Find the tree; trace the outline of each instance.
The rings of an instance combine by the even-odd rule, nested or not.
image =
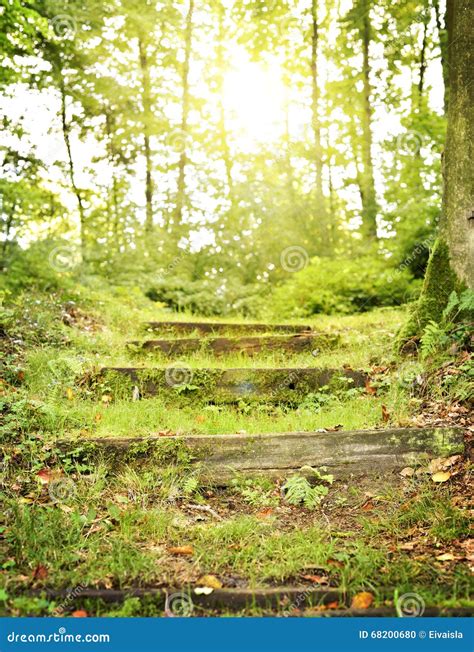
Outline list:
[[[474,21],[474,6],[470,0],[448,0],[448,12],[451,16],[448,34],[449,82],[448,126],[443,171],[444,185],[442,213],[438,236],[430,255],[422,292],[409,321],[401,331],[399,339],[402,344],[410,338],[419,336],[429,321],[439,321],[452,291],[466,288],[474,289],[474,217],[473,204],[474,178],[472,169],[474,125],[474,54],[472,46],[472,25]]]

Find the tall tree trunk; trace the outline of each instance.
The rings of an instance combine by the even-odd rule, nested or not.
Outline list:
[[[182,96],[181,105],[182,109],[181,128],[182,144],[178,167],[177,197],[176,200],[176,218],[175,227],[179,227],[182,222],[185,197],[185,169],[187,161],[187,154],[186,139],[188,127],[189,103],[189,74],[192,44],[193,22],[194,0],[189,0],[188,9],[185,24],[185,54],[182,77]]]
[[[75,166],[72,151],[70,139],[70,126],[67,120],[67,106],[66,91],[63,76],[59,72],[59,85],[61,100],[61,121],[63,137],[67,152],[69,176],[72,189],[77,201],[80,219],[80,232],[81,252],[83,259],[85,256],[86,245],[85,232],[86,222],[85,215],[85,211],[81,192],[76,182]]]
[[[290,102],[289,93],[290,81],[289,76],[285,76],[284,83],[284,116],[285,114],[284,129],[285,155],[286,178],[288,197],[289,201],[295,206],[296,195],[295,197],[294,174],[291,159],[291,148],[290,117]]]
[[[418,108],[421,112],[423,102],[424,82],[425,78],[426,66],[427,31],[428,25],[428,20],[425,16],[423,23],[423,31],[422,44],[420,54],[419,72],[418,93]]]
[[[225,54],[224,47],[225,37],[224,14],[225,8],[220,2],[217,8],[218,14],[218,32],[217,55],[218,77],[218,97],[219,119],[218,126],[222,155],[226,173],[226,179],[228,190],[228,197],[231,207],[231,212],[233,213],[235,199],[234,194],[234,187],[232,173],[233,166],[228,137],[224,99],[223,95],[224,91],[224,76],[223,72],[225,63]]]
[[[315,162],[316,174],[316,193],[317,201],[324,209],[324,203],[322,181],[322,170],[323,166],[322,157],[321,132],[319,113],[319,104],[320,96],[318,70],[318,43],[319,39],[318,26],[318,0],[312,0],[311,7],[311,58],[310,65],[311,69],[312,91],[312,125],[314,141]]]
[[[452,291],[466,287],[474,289],[474,216],[473,205],[474,177],[472,168],[474,133],[474,87],[472,73],[474,66],[474,54],[472,48],[472,25],[474,21],[474,5],[471,0],[448,0],[448,12],[451,17],[449,25],[449,89],[448,122],[443,175],[444,181],[443,204],[438,237],[430,255],[421,296],[409,321],[400,334],[401,343],[414,336],[420,335],[424,327],[430,320],[439,321]]]
[[[9,242],[9,237],[13,224],[16,208],[17,202],[18,201],[14,200],[10,209],[8,213],[7,219],[5,224],[4,239],[2,245],[2,255],[1,260],[0,269],[4,269],[6,261],[6,256],[8,248]]]
[[[152,169],[152,159],[150,142],[151,122],[152,115],[151,106],[151,90],[149,66],[145,42],[142,36],[138,38],[139,53],[139,58],[142,81],[142,97],[143,119],[143,143],[145,162],[145,195],[146,205],[145,232],[150,233],[153,229],[153,192]]]
[[[445,113],[447,112],[449,92],[449,79],[448,56],[448,25],[452,17],[447,14],[451,11],[451,3],[447,3],[445,18],[445,27],[443,28],[441,21],[441,13],[439,4],[439,0],[433,0],[433,4],[434,8],[439,41],[439,45],[441,54],[441,60],[444,85],[444,105]]]
[[[363,58],[363,100],[362,123],[362,158],[363,170],[361,176],[362,215],[363,229],[366,235],[371,238],[377,238],[377,227],[376,223],[377,209],[372,150],[373,143],[372,130],[372,92],[370,80],[370,62],[369,51],[371,38],[370,5],[371,0],[362,0],[363,15],[362,20],[361,34]]]

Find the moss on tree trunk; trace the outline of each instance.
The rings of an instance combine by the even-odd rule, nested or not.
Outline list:
[[[448,112],[448,125],[444,163],[444,187],[442,212],[438,238],[431,252],[421,295],[408,321],[399,334],[398,343],[401,348],[408,339],[419,337],[430,320],[439,321],[452,291],[468,287],[472,289],[474,284],[474,181],[472,161],[473,157],[474,103],[474,59],[471,30],[474,23],[474,3],[470,0],[448,0],[447,10],[451,17],[449,40],[449,80],[450,92]]]

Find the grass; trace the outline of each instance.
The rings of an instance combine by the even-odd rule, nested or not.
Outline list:
[[[286,505],[275,484],[273,490],[278,498],[272,510],[263,516],[259,507],[237,507],[243,493],[240,485],[220,493],[199,490],[195,495],[167,505],[164,484],[150,474],[144,478],[127,469],[105,479],[99,468],[89,476],[74,475],[77,492],[64,503],[51,504],[45,486],[38,486],[25,474],[18,480],[29,486],[28,500],[20,502],[8,492],[5,497],[8,526],[4,534],[4,589],[11,598],[9,609],[21,609],[21,599],[13,597],[27,585],[39,567],[44,568],[42,579],[32,582],[37,586],[74,587],[79,585],[125,587],[152,584],[171,585],[193,583],[204,575],[215,574],[224,584],[238,580],[251,587],[285,583],[304,585],[304,574],[326,575],[329,583],[353,594],[362,590],[371,591],[380,605],[395,588],[402,592],[417,590],[429,604],[469,603],[469,569],[438,562],[435,555],[447,544],[466,535],[468,528],[468,516],[451,502],[449,494],[420,481],[416,492],[409,499],[399,490],[390,491],[370,514],[359,512],[346,524],[339,510],[328,505],[322,510],[309,511]],[[188,502],[209,502],[224,515],[221,523],[207,517],[199,521],[186,506]],[[415,556],[402,550],[400,543],[413,534],[414,526],[422,527],[424,542]],[[179,556],[172,553],[172,546],[191,546],[193,555]],[[355,490],[354,495],[361,499],[362,493]],[[261,492],[268,491],[267,481]],[[394,518],[401,510],[402,518]],[[51,605],[46,602],[43,612]]]
[[[367,501],[364,485],[335,482],[321,506],[313,510],[287,504],[276,482],[240,479],[225,491],[193,485],[185,468],[168,469],[166,473],[101,466],[89,468],[61,455],[54,442],[70,436],[81,442],[93,437],[144,436],[163,431],[210,434],[245,432],[311,431],[338,426],[348,429],[370,428],[402,423],[413,408],[402,381],[417,371],[410,362],[383,379],[378,394],[343,392],[334,397],[308,396],[299,406],[275,406],[264,403],[218,406],[177,395],[171,388],[169,395],[137,401],[122,400],[102,401],[89,391],[83,377],[102,366],[165,365],[171,361],[157,355],[137,356],[126,350],[125,343],[142,335],[140,323],[173,317],[136,295],[121,292],[89,297],[89,317],[71,328],[54,323],[55,337],[46,343],[33,336],[20,364],[9,369],[15,386],[2,391],[12,406],[2,432],[14,446],[4,466],[0,494],[5,507],[1,516],[1,545],[0,601],[5,613],[17,615],[43,615],[51,612],[56,604],[43,598],[28,598],[29,588],[93,586],[120,587],[155,585],[179,586],[196,583],[205,574],[216,575],[224,585],[264,586],[287,583],[309,586],[303,575],[324,575],[330,584],[352,592],[370,590],[380,605],[395,592],[418,591],[428,604],[462,604],[467,600],[469,582],[467,567],[436,562],[436,551],[467,536],[466,516],[443,487],[436,488],[417,478],[407,485],[369,494],[375,505],[370,513],[361,508]],[[336,350],[322,350],[315,356],[266,353],[250,358],[234,355],[216,360],[199,352],[183,359],[191,367],[349,366],[364,369],[393,362],[392,338],[405,313],[400,309],[387,309],[356,316],[315,318],[308,321],[317,329],[342,332],[342,345]],[[98,601],[83,602],[92,615],[157,615],[157,607],[145,600],[130,599],[122,606],[110,607]],[[65,474],[73,483],[73,490],[59,500],[49,491],[52,480],[37,475],[45,469],[63,479]],[[417,531],[424,532],[419,554],[414,555],[399,547]],[[223,518],[219,522],[206,512],[193,511],[188,504],[212,507]],[[184,545],[192,547],[191,555],[176,555],[170,548]],[[46,306],[40,322],[45,333],[49,330]],[[382,420],[382,404],[390,418]],[[266,613],[250,609],[245,615]]]

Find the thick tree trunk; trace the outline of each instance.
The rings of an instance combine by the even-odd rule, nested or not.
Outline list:
[[[191,54],[193,26],[193,22],[194,0],[189,0],[188,10],[186,15],[185,38],[185,57],[183,66],[182,83],[182,108],[181,129],[182,143],[180,156],[178,166],[178,176],[176,206],[176,218],[175,227],[182,223],[183,211],[185,196],[185,170],[187,159],[186,137],[188,128],[189,102],[189,74]]]
[[[143,148],[145,160],[145,195],[146,205],[145,232],[150,233],[153,229],[153,192],[152,169],[152,160],[150,140],[151,122],[152,111],[151,110],[151,91],[149,67],[145,43],[143,39],[139,37],[138,41],[139,49],[139,59],[142,78],[142,97],[143,119]]]
[[[361,176],[362,218],[364,233],[371,238],[376,238],[377,234],[376,218],[377,214],[377,205],[375,187],[372,149],[373,145],[372,128],[372,92],[370,78],[370,64],[369,51],[371,38],[370,9],[370,0],[362,0],[363,11],[361,34],[363,57],[363,96],[362,129],[363,133],[362,144],[362,158],[363,170]]]
[[[421,296],[409,321],[400,334],[401,343],[412,337],[419,336],[429,320],[439,321],[451,291],[465,287],[474,288],[474,179],[472,163],[473,157],[474,123],[474,57],[472,45],[472,25],[474,21],[474,5],[471,0],[448,0],[448,13],[452,18],[449,34],[449,87],[448,126],[444,162],[444,188],[442,213],[438,237],[430,256]]]

